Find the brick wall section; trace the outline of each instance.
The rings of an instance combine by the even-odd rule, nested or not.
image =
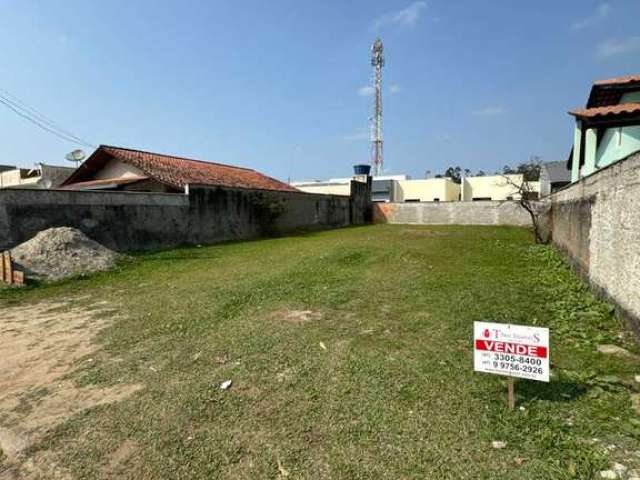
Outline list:
[[[615,303],[622,315],[628,319],[635,330],[640,336],[640,152],[609,166],[552,195],[551,219],[554,243],[566,254],[573,265],[595,289]]]
[[[483,201],[481,202],[449,202],[401,203],[374,203],[374,221],[380,223],[415,224],[428,225],[504,225],[531,226],[530,216],[515,201]]]
[[[207,244],[225,241],[274,236],[303,231],[321,230],[363,224],[370,221],[369,189],[366,184],[359,183],[352,187],[352,196],[321,195],[297,192],[240,189],[191,185],[188,194],[51,190],[0,190],[0,251],[11,248],[32,237],[38,232],[49,227],[68,226],[78,228],[97,241],[110,248],[120,251],[144,250],[188,244]]]

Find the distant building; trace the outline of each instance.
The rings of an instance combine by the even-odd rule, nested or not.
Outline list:
[[[0,188],[42,189],[47,189],[58,188],[75,170],[75,168],[49,165],[40,163],[31,169],[18,168],[13,166],[0,165]]]
[[[184,192],[188,184],[265,190],[298,191],[294,187],[251,169],[131,149],[102,145],[63,183],[63,188],[78,190],[111,190],[173,192]]]
[[[406,180],[397,181],[398,188],[395,202],[441,202],[458,201],[460,198],[460,185],[449,178],[437,178]]]
[[[570,112],[575,118],[574,144],[568,164],[571,171],[571,181],[576,182],[581,178],[622,159],[626,158],[640,150],[640,75],[632,75],[594,82],[585,108]]]
[[[350,182],[354,179],[351,177],[344,177],[342,178],[334,178],[323,181],[319,180],[311,181],[297,181],[291,182],[291,185],[304,192],[313,193],[341,195],[350,195]],[[372,201],[384,202],[395,201],[396,191],[396,182],[408,179],[407,175],[386,175],[382,176],[376,176],[372,177]]]
[[[547,196],[551,193],[571,183],[571,172],[567,167],[567,161],[556,161],[542,164],[540,172],[540,196]]]
[[[519,186],[523,184],[525,177],[521,174],[509,174],[507,175],[477,176],[475,177],[464,177],[461,187],[463,201],[495,201],[516,200],[520,200]],[[535,197],[539,197],[540,186],[539,182],[528,182],[528,187]]]
[[[347,196],[350,195],[350,183],[348,182],[326,180],[328,181],[309,181],[291,182],[291,185],[301,191],[309,193],[327,194],[336,195],[343,195]]]
[[[372,202],[440,202],[465,201],[493,201],[516,200],[520,198],[518,186],[525,182],[522,174],[489,176],[465,177],[461,185],[448,177],[423,179],[411,179],[406,175],[372,177]],[[324,181],[302,182],[292,182],[291,184],[300,190],[313,193],[349,195],[349,177]],[[529,188],[535,197],[539,196],[540,182],[529,182]]]

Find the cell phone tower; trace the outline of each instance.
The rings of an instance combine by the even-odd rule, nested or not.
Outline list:
[[[371,155],[372,175],[377,176],[381,175],[383,168],[383,148],[382,125],[382,68],[385,62],[383,51],[383,44],[380,38],[377,38],[371,48],[371,65],[373,68],[373,88],[374,86],[373,112],[370,121]]]

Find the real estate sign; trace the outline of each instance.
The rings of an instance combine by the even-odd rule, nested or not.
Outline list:
[[[540,381],[549,382],[549,329],[545,328],[506,324],[483,322],[474,322],[474,370],[481,372]]]

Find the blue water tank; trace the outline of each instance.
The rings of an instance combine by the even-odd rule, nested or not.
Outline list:
[[[370,174],[371,166],[367,164],[357,164],[359,165],[354,165],[354,174],[357,175],[366,175],[368,176]]]

